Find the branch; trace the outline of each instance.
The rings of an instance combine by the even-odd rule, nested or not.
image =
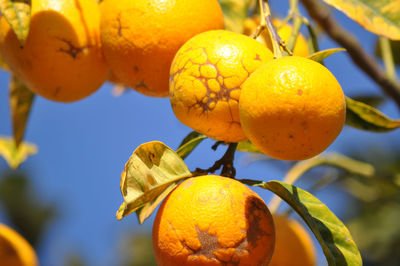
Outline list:
[[[301,0],[310,15],[324,30],[332,39],[346,49],[354,63],[379,85],[386,94],[393,98],[393,99],[397,104],[400,109],[400,84],[388,77],[384,71],[372,57],[364,50],[355,37],[354,37],[339,25],[336,22],[325,5],[317,0]]]

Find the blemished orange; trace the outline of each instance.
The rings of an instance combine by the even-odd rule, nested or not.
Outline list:
[[[224,25],[222,10],[217,0],[136,0],[106,0],[101,3],[102,16],[101,23],[101,37],[104,48],[105,57],[116,77],[124,85],[130,87],[143,94],[151,96],[162,97],[168,96],[169,69],[174,55],[185,42],[196,34],[213,29],[222,29]]]
[[[230,178],[212,175],[189,178],[179,185],[176,189],[172,191],[159,208],[153,227],[153,247],[156,260],[159,266],[193,265],[197,266],[220,265],[255,265],[259,266],[268,265],[273,252],[275,233],[272,216],[264,202],[258,195],[240,182]]]
[[[273,215],[276,239],[274,252],[271,260],[269,266],[288,266],[292,265],[301,266],[317,266],[316,257],[316,250],[314,244],[310,235],[300,223],[294,219],[292,219],[282,215]]]
[[[282,20],[274,18],[273,23],[277,30],[278,34],[281,38],[287,44],[291,35],[293,29],[292,25],[288,24],[289,23],[283,24]],[[293,54],[297,56],[305,57],[309,56],[309,50],[307,41],[303,34],[299,33],[297,37],[295,45],[293,50]],[[246,18],[244,25],[244,31],[247,36],[255,32],[256,29],[260,22],[260,17],[254,17],[252,18]],[[267,46],[271,51],[273,50],[272,43],[271,39],[267,30],[264,30],[256,39],[261,42]]]
[[[109,69],[102,54],[99,30],[100,24],[100,11],[97,3],[93,0],[63,0],[57,1],[45,0],[32,1],[30,29],[25,45],[21,48],[17,38],[3,16],[0,21],[0,53],[14,74],[18,77],[34,92],[48,99],[61,102],[69,102],[76,101],[88,96],[97,90],[106,79]]]
[[[242,87],[242,91],[239,103],[240,118],[244,132],[251,142],[264,153],[276,159],[285,160],[302,160],[310,158],[322,152],[334,141],[341,131],[345,122],[346,110],[345,98],[341,87],[332,73],[321,64],[306,58],[294,56],[286,56],[268,62],[253,73],[245,82]]]
[[[34,250],[30,244],[19,234],[11,228],[5,225],[0,223],[0,265],[5,266],[37,266],[39,265],[36,254]]]
[[[171,65],[170,78],[170,99],[172,108],[177,118],[184,124],[199,132],[204,134],[213,139],[228,142],[238,142],[247,139],[241,127],[239,116],[238,103],[242,84],[255,70],[268,61],[273,59],[273,53],[262,44],[244,35],[224,30],[215,30],[198,34],[183,45],[177,53]]]

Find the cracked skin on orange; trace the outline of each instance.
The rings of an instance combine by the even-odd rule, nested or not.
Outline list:
[[[103,57],[101,47],[99,30],[100,20],[100,11],[97,3],[92,0],[62,0],[58,1],[44,0],[32,1],[30,32],[23,48],[21,48],[17,39],[3,16],[0,21],[0,53],[14,74],[18,77],[34,92],[48,99],[63,102],[71,102],[84,98],[96,91],[106,79],[109,69]]]
[[[222,29],[224,25],[222,10],[217,0],[125,0],[104,0],[100,5],[102,10],[101,29],[101,39],[103,44],[105,57],[111,67],[116,79],[122,84],[148,96],[161,97],[168,97],[169,70],[173,58],[178,49],[189,39],[199,33],[214,29]]]
[[[221,265],[255,265],[262,266],[268,264],[272,256],[275,238],[275,231],[272,216],[264,202],[256,193],[241,183],[233,179],[214,175],[207,175],[188,179],[179,185],[163,202],[159,209],[153,225],[153,248],[158,265],[163,266],[190,265],[196,266]]]
[[[239,117],[238,104],[242,83],[260,66],[273,58],[272,52],[262,44],[244,35],[222,30],[215,30],[202,33],[192,38],[181,47],[175,57],[170,69],[170,99],[173,111],[178,119],[184,124],[199,132],[217,140],[229,142],[238,142],[247,139],[242,129]]]

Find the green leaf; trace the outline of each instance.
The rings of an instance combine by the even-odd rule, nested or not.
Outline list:
[[[362,260],[358,249],[350,233],[346,227],[334,214],[328,207],[310,193],[295,186],[277,181],[272,181],[266,182],[250,180],[239,180],[246,184],[263,188],[271,191],[279,196],[284,200],[302,217],[314,234],[321,246],[329,265],[341,266],[356,265],[362,265]]]
[[[0,12],[5,18],[16,35],[21,45],[23,47],[29,32],[31,11],[31,0],[0,0]]]
[[[4,158],[8,164],[12,169],[17,169],[20,164],[26,160],[28,156],[33,155],[37,153],[37,149],[36,145],[29,143],[25,142],[21,143],[17,148],[13,139],[8,137],[0,136],[0,156],[4,157]]]
[[[384,36],[390,39],[400,40],[400,4],[399,0],[327,0],[322,0],[325,2],[335,7],[357,22],[366,29],[378,35]]]
[[[193,131],[187,135],[183,140],[176,151],[179,156],[183,159],[185,159],[197,146],[201,142],[208,137],[204,135],[195,131]]]
[[[145,205],[136,211],[137,216],[140,224],[141,224],[151,215],[158,205],[162,202],[164,198],[166,198],[169,194],[177,185],[177,183],[173,183],[163,191],[160,195],[150,202],[146,203]]]
[[[389,118],[376,109],[368,105],[361,102],[356,101],[350,98],[346,97],[346,124],[359,129],[371,131],[376,132],[385,132],[390,131],[396,129],[400,127],[400,120],[393,120]]]
[[[184,178],[191,176],[191,173],[179,155],[174,151],[164,144],[158,141],[141,144],[134,152],[126,164],[121,176],[121,190],[124,200],[116,215],[118,220],[145,206],[146,213],[142,217],[150,215],[149,211],[151,208],[145,205],[152,202],[157,202],[157,198],[174,183]]]
[[[17,148],[22,141],[24,136],[26,125],[34,98],[34,93],[29,90],[17,77],[13,75],[10,84],[10,102],[12,119],[13,127],[13,133],[15,141]]]
[[[322,61],[331,55],[341,51],[346,51],[346,49],[342,48],[330,48],[332,49],[328,49],[320,51],[319,51],[308,56],[308,60],[309,59],[322,63]]]
[[[247,152],[258,153],[262,153],[259,149],[254,146],[249,140],[245,140],[247,141],[239,142],[238,145],[236,149],[239,151]]]
[[[219,0],[221,6],[224,14],[225,24],[226,29],[234,32],[243,33],[244,29],[244,22],[247,18],[248,12],[250,6],[251,0]]]
[[[400,65],[400,41],[398,41],[390,40],[390,46],[392,51],[393,59],[395,64]],[[379,40],[379,38],[376,42],[375,47],[375,55],[380,58],[382,58],[381,46]]]

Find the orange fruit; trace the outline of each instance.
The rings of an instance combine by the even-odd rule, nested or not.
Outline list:
[[[38,261],[35,252],[32,247],[22,236],[12,229],[4,224],[0,224],[0,261],[2,266],[39,266]]]
[[[214,139],[229,142],[237,142],[247,139],[241,127],[239,116],[238,104],[242,83],[260,66],[273,58],[272,52],[260,43],[244,35],[222,30],[215,30],[202,33],[197,35],[184,44],[177,53],[171,65],[170,78],[170,99],[173,110],[177,118],[184,124]]]
[[[100,15],[98,4],[92,0],[62,0],[56,1],[48,0],[32,1],[30,30],[25,45],[21,48],[17,38],[3,16],[0,21],[0,53],[12,71],[34,92],[48,99],[63,102],[71,102],[84,98],[97,90],[107,78],[108,68],[105,62],[102,53],[99,33]]]
[[[317,265],[316,258],[316,250],[310,235],[300,223],[295,220],[282,215],[273,215],[276,239],[274,252],[269,266],[287,266],[291,265],[302,266],[313,266]]]
[[[101,37],[107,62],[110,64],[117,79],[125,85],[147,95],[152,96],[164,97],[168,96],[168,88],[169,70],[172,59],[180,46],[193,36],[204,31],[223,28],[223,16],[221,8],[217,0],[204,0],[200,1],[194,0],[106,0],[101,3],[102,16],[101,23]]]
[[[274,243],[274,227],[271,214],[264,202],[257,194],[241,183],[233,179],[212,175],[187,179],[168,195],[160,207],[154,222],[153,231],[153,247],[157,263],[161,266],[192,265],[200,266],[213,265],[267,265],[272,255]]]
[[[297,56],[305,57],[309,56],[308,44],[306,38],[300,32],[297,37],[293,51],[293,54]],[[287,44],[291,35],[293,28],[289,23],[283,24],[282,20],[274,18],[273,23],[277,30],[278,34],[281,38]],[[260,23],[260,17],[254,17],[252,18],[246,18],[244,25],[244,33],[247,35],[254,33],[257,27]],[[272,42],[267,30],[264,30],[256,39],[267,46],[272,52],[273,50]]]
[[[251,142],[264,153],[274,158],[284,160],[302,160],[310,158],[322,152],[332,143],[342,130],[345,121],[346,109],[344,94],[340,85],[332,73],[320,63],[301,57],[289,56],[269,61],[257,70],[244,82],[239,104],[240,118],[244,132]]]

